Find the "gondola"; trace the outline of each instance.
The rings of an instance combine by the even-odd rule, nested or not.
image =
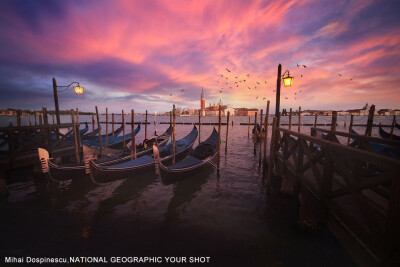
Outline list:
[[[112,165],[101,165],[90,159],[90,174],[91,178],[94,183],[104,183],[128,177],[132,177],[140,173],[153,169],[155,164],[153,157],[149,155],[142,155],[132,160],[128,156],[128,159]],[[198,131],[195,125],[191,132],[183,138],[175,142],[176,146],[176,160],[182,159],[188,155],[198,135]],[[167,145],[160,148],[161,162],[168,162],[172,160],[172,141]]]
[[[383,144],[374,142],[369,142],[370,147],[373,149],[373,152],[386,156],[393,158],[400,159],[400,149],[396,147]],[[356,147],[358,144],[357,140],[354,138],[351,139],[353,140],[352,143],[348,146]],[[352,129],[351,128],[351,133],[355,135],[359,135],[357,132]]]
[[[218,152],[218,132],[214,129],[211,134],[206,140],[201,143],[192,151],[189,156],[179,161],[175,164],[171,165],[165,165],[163,158],[160,157],[160,153],[159,149],[155,146],[153,146],[153,150],[154,160],[156,164],[156,170],[160,175],[162,179],[163,183],[168,184],[175,181],[188,177],[208,167],[216,167],[215,162],[217,158]]]
[[[88,128],[88,124],[89,123],[85,122],[85,128],[79,130],[79,133],[81,137],[85,136],[86,132],[87,133],[89,126]],[[68,136],[69,139],[73,139],[74,138],[74,134],[72,131]],[[58,139],[57,138],[56,134],[52,134],[52,139],[54,140]]]
[[[42,166],[42,172],[47,174],[51,180],[59,182],[68,180],[74,177],[83,177],[86,171],[91,170],[87,167],[85,171],[85,163],[68,163],[58,164],[51,158],[49,158],[49,153],[43,147],[38,149],[39,156]],[[149,148],[145,149],[141,149],[144,147],[148,147],[141,144],[137,145],[138,153],[139,154],[143,155],[147,153],[151,153],[152,149],[152,145],[155,141],[160,147],[166,144],[170,138],[171,132],[170,127],[161,135],[153,138],[149,140],[145,140],[144,143],[148,143]],[[100,165],[112,164],[120,161],[125,159],[130,159],[130,155],[126,154],[118,155],[103,156],[94,160]],[[95,156],[89,147],[83,145],[83,158],[86,159],[91,158],[95,158]]]
[[[391,136],[391,134],[387,132],[382,129],[381,122],[379,125],[379,134],[382,138],[387,139],[395,140],[396,141],[400,141],[400,136],[399,136],[392,134]]]
[[[123,130],[123,125],[122,125],[112,133],[108,133],[107,136],[110,137],[117,137]],[[96,129],[97,133],[95,135],[91,134],[89,135],[85,135],[81,138],[84,140],[93,140],[98,141],[98,136],[96,136],[98,132],[98,129]],[[103,137],[105,140],[106,135],[102,135],[102,139]]]
[[[109,149],[110,148],[118,149],[123,147],[124,136],[117,136],[113,137],[108,137],[107,140]],[[82,144],[87,146],[94,147],[99,147],[100,145],[98,137],[93,139],[88,139],[82,140]],[[129,143],[132,137],[132,133],[129,133],[125,135],[125,144]],[[105,136],[101,136],[101,141],[102,145],[105,145],[106,138]],[[135,130],[135,135],[139,132],[141,128],[140,123]]]
[[[400,130],[400,124],[396,123],[398,122],[396,120],[395,123],[396,128]]]

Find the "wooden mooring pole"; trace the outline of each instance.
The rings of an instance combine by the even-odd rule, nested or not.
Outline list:
[[[291,130],[292,122],[292,108],[290,108],[289,115],[289,130]]]
[[[34,112],[34,125],[37,126],[37,122],[36,109]]]
[[[219,115],[218,132],[218,157],[217,168],[217,172],[219,172],[220,162],[220,155],[221,139],[221,105],[219,105]]]
[[[393,133],[394,128],[396,119],[396,115],[393,115],[393,118],[391,126],[390,135],[390,139],[392,139]]]
[[[124,114],[124,110],[122,110],[121,116],[121,120],[123,132],[123,148],[127,147],[126,146],[125,131],[125,125]]]
[[[268,167],[267,186],[267,191],[269,187],[270,188],[273,176],[274,160],[274,148],[276,136],[277,119],[276,116],[273,118],[272,129],[271,142],[270,147],[270,151]]]
[[[337,115],[337,111],[333,111],[332,114],[331,128],[331,132],[336,131]]]
[[[318,115],[318,114],[315,115],[314,126],[315,127],[317,127],[317,123]]]
[[[95,122],[94,115],[93,113],[91,117],[92,119],[92,135],[95,136],[95,132],[94,134],[95,128]]]
[[[366,127],[365,136],[371,136],[372,129],[374,116],[375,110],[375,105],[371,105],[368,116],[367,126]]]
[[[298,133],[300,133],[301,123],[301,106],[299,106],[298,115]]]
[[[351,115],[350,119],[349,130],[349,134],[353,133],[352,132],[353,122],[353,116],[355,115]],[[348,147],[350,143],[350,137],[348,137],[347,144]]]
[[[260,131],[259,135],[260,139],[259,146],[259,164],[261,164],[262,154],[262,147],[263,141],[262,143],[263,131],[263,126],[264,128],[263,121],[263,109],[261,109],[260,114]]]
[[[71,118],[73,130],[74,138],[75,157],[77,163],[81,163],[80,162],[79,145],[77,136],[78,134],[78,132],[76,128],[75,119],[74,109],[71,109]]]
[[[256,155],[256,149],[257,133],[257,120],[258,112],[255,112],[254,127],[253,131],[253,135],[254,151],[254,155]]]
[[[147,140],[147,126],[148,116],[148,112],[146,109],[145,118],[145,140]]]
[[[175,164],[176,162],[176,145],[175,141],[176,143],[175,136],[175,122],[176,124],[175,115],[175,105],[173,105],[173,142],[172,147],[173,153],[172,164]]]
[[[266,165],[267,159],[267,152],[266,154],[267,148],[268,130],[269,112],[270,104],[270,100],[268,100],[267,103],[265,118],[264,127],[265,131],[264,136],[264,166]]]
[[[134,121],[134,109],[132,109],[131,112],[131,130],[132,134],[131,143],[131,160],[133,159],[137,159],[136,148],[135,136]]]
[[[99,134],[98,132],[99,138],[100,154],[101,157],[103,155],[102,150],[102,145],[101,130],[100,120],[99,115],[98,108],[99,107],[95,106],[96,112],[97,125],[99,130]]]
[[[248,137],[249,139],[250,131],[250,117],[249,115],[248,122]]]
[[[200,145],[201,140],[200,142],[201,130],[201,110],[199,110],[199,119],[198,117],[199,121],[199,124],[198,122],[199,128],[199,136],[198,134],[199,143]]]
[[[227,154],[228,139],[229,127],[229,121],[230,113],[228,110],[227,116],[227,120],[226,135],[226,139],[225,150],[225,154]]]
[[[172,131],[172,111],[170,111],[170,128]]]
[[[112,113],[112,130],[111,128],[112,132],[112,137],[114,137],[114,123],[115,125],[114,113]]]
[[[105,145],[106,149],[108,146],[108,109],[106,106],[106,126]]]

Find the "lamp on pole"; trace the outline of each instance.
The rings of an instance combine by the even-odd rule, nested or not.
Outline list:
[[[285,87],[292,86],[294,78],[291,76],[288,70],[285,71],[282,78],[281,71],[282,73],[282,65],[280,64],[279,63],[278,68],[277,82],[276,97],[276,108],[275,115],[277,118],[277,124],[279,127],[280,123],[280,97],[281,83],[283,79],[283,82]]]
[[[60,119],[59,107],[58,98],[58,92],[62,92],[68,89],[71,85],[76,84],[78,84],[77,85],[73,87],[76,94],[81,95],[79,94],[83,94],[84,90],[84,88],[79,85],[79,82],[73,82],[68,85],[64,86],[57,86],[57,83],[55,78],[53,76],[52,82],[53,80],[53,90],[55,106],[55,110],[56,114],[57,124],[61,124]],[[62,90],[58,91],[57,88],[65,88]]]

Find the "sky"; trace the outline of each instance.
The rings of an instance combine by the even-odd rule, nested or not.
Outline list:
[[[394,0],[298,0],[273,0],[269,1],[251,0],[201,0],[196,1],[176,0],[154,1],[136,0],[82,0],[78,1],[44,0],[0,0],[0,108],[54,109],[52,78],[61,86],[75,81],[85,88],[84,94],[76,95],[71,88],[59,93],[60,110],[78,107],[82,111],[93,111],[96,104],[101,111],[108,107],[111,112],[134,109],[138,112],[162,112],[170,110],[173,104],[182,108],[199,108],[201,91],[204,87],[206,105],[217,103],[220,99],[233,107],[265,108],[267,100],[271,100],[271,110],[275,109],[275,94],[278,64],[282,64],[282,72],[288,70],[294,78],[292,87],[281,87],[281,108],[343,110],[362,107],[366,103],[375,104],[377,108],[400,108],[399,82],[400,76],[400,1]]]

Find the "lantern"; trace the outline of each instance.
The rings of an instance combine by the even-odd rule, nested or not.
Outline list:
[[[79,86],[75,86],[74,89],[75,93],[79,95],[82,94],[83,94],[84,90],[84,88],[78,85]]]
[[[288,70],[286,71],[285,72],[282,78],[283,80],[284,86],[287,87],[292,86],[293,82],[293,78],[294,79],[291,75],[290,77],[290,74]],[[285,75],[286,73],[286,77]]]

